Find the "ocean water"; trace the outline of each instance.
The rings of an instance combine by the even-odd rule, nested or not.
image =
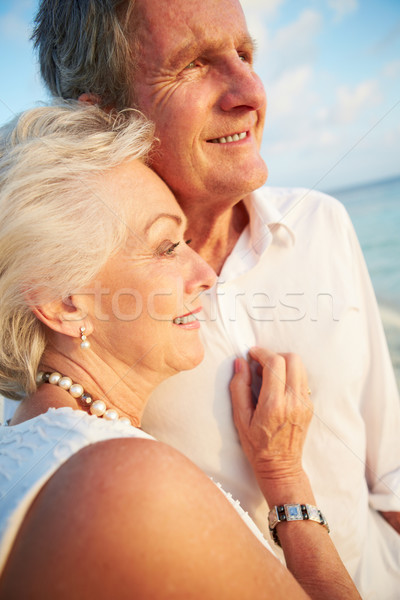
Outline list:
[[[359,238],[362,247],[379,305],[399,388],[400,388],[400,176],[357,187],[329,192],[343,203],[349,213]]]

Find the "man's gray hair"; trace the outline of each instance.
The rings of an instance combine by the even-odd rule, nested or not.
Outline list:
[[[35,26],[32,37],[39,56],[41,75],[52,95],[69,99],[78,99],[81,94],[88,93],[98,96],[102,107],[111,106],[118,109],[132,106],[133,102],[129,90],[129,81],[134,71],[134,33],[130,17],[134,6],[134,0],[41,0],[35,20]]]

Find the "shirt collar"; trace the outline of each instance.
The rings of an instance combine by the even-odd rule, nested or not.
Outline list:
[[[290,247],[294,245],[296,240],[295,234],[293,230],[286,221],[285,216],[273,202],[273,196],[269,197],[268,188],[263,188],[252,193],[243,201],[249,214],[249,219],[250,239],[252,247],[259,256],[265,251],[272,242],[277,245],[285,247]]]
[[[275,195],[267,188],[263,188],[250,194],[244,201],[249,217],[249,224],[244,230],[239,238],[233,251],[227,258],[219,276],[219,282],[231,281],[257,264],[261,256],[272,243],[277,246],[289,248],[295,244],[295,235],[292,228],[285,221],[285,216],[279,209],[274,201]]]

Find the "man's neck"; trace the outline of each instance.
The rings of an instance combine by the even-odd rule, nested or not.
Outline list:
[[[212,214],[209,208],[203,215],[197,206],[195,211],[185,211],[188,221],[187,237],[192,239],[191,247],[198,252],[207,263],[219,274],[227,258],[232,251],[243,230],[249,222],[248,212],[242,200],[241,202],[219,214],[216,213]]]

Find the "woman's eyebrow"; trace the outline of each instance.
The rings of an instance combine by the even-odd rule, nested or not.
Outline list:
[[[154,218],[150,220],[147,224],[145,228],[145,233],[147,233],[152,226],[159,220],[164,218],[169,219],[171,219],[176,222],[179,227],[182,223],[182,218],[178,215],[173,214],[169,213],[160,213]]]

